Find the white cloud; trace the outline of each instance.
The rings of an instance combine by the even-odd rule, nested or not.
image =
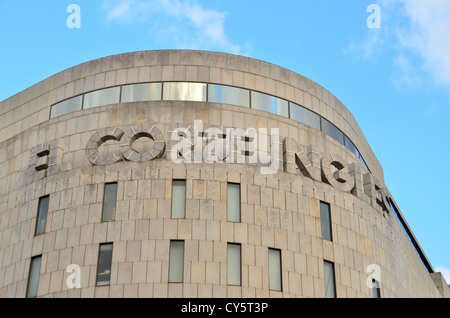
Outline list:
[[[350,44],[348,48],[353,54],[368,60],[378,61],[389,57],[393,67],[392,82],[396,85],[420,86],[426,84],[442,85],[450,88],[450,4],[450,0],[378,0],[381,10],[381,29],[367,29],[366,35],[360,42]]]
[[[423,65],[432,75],[436,83],[450,87],[450,39],[449,35],[450,25],[450,1],[446,0],[399,0],[404,8],[404,13],[408,20],[409,26],[398,31],[398,38],[401,46],[410,50],[423,58]]]
[[[391,77],[391,81],[394,85],[399,86],[406,84],[407,85],[416,87],[420,86],[421,82],[421,77],[419,72],[409,58],[402,54],[394,58],[394,63],[395,69]]]
[[[361,57],[365,59],[369,59],[373,57],[383,41],[381,34],[382,31],[378,29],[371,29],[367,37],[363,42],[359,43],[351,43],[348,47],[349,51],[361,56]]]
[[[121,19],[128,15],[130,11],[130,7],[131,1],[122,1],[119,3],[115,3],[113,6],[110,1],[105,1],[103,5],[105,9],[106,8],[110,8],[107,13],[107,20],[108,22],[115,19]]]
[[[103,0],[103,7],[106,13],[106,20],[109,22],[115,21],[125,24],[129,24],[139,21],[145,21],[151,23],[152,32],[155,37],[160,39],[167,38],[171,38],[180,48],[189,48],[206,49],[217,48],[236,54],[240,54],[240,47],[229,40],[225,32],[226,13],[203,7],[194,0]]]
[[[440,266],[435,268],[435,272],[441,272],[445,279],[447,284],[450,285],[450,269]]]

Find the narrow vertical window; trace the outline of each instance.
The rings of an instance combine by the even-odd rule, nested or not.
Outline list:
[[[381,298],[380,288],[379,286],[379,282],[377,280],[373,279],[372,278],[373,294],[373,298]]]
[[[186,180],[173,180],[172,187],[172,218],[181,218],[179,219],[185,218],[185,213],[186,191]]]
[[[240,184],[232,183],[228,183],[227,186],[227,217],[228,221],[233,222],[240,222],[241,220],[241,213],[240,209],[241,205],[240,192]]]
[[[103,207],[102,214],[102,222],[111,221],[115,219],[116,210],[117,192],[117,184],[116,182],[114,183],[106,183],[104,187]]]
[[[37,217],[36,224],[35,232],[35,236],[45,233],[46,224],[49,205],[49,195],[42,197],[39,200]]]
[[[113,243],[106,243],[104,244],[100,244],[99,251],[98,261],[97,274],[97,279],[96,286],[105,286],[110,284],[111,270],[112,257],[113,247]]]
[[[324,268],[325,288],[325,297],[328,298],[335,298],[336,296],[335,283],[334,264],[332,262],[324,261]]]
[[[332,241],[331,220],[330,206],[328,203],[320,202],[320,210],[321,224],[322,238],[328,240],[328,241]]]
[[[169,270],[169,282],[174,283],[179,283],[183,282],[184,266],[184,241],[170,241]]]
[[[40,255],[32,258],[31,260],[29,274],[27,290],[27,298],[32,298],[37,296],[37,292],[38,288],[40,271],[41,263],[42,256]]]
[[[269,249],[269,289],[278,291],[282,291],[282,281],[281,260],[281,251],[277,249]]]
[[[232,285],[239,286],[241,285],[241,245],[237,244],[229,243],[227,246],[227,268],[228,272],[227,277],[228,285]]]

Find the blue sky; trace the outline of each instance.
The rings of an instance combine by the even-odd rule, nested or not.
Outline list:
[[[262,60],[290,69],[307,77],[323,86],[343,102],[355,117],[384,170],[386,183],[427,256],[436,270],[447,271],[447,282],[450,283],[450,207],[447,200],[450,196],[448,160],[450,153],[449,131],[450,105],[450,0],[315,0],[282,0],[278,1],[254,0],[85,0],[30,1],[0,0],[0,36],[2,47],[0,51],[0,101],[5,99],[38,82],[63,70],[87,61],[110,55],[133,51],[177,48],[210,50],[243,55]],[[81,9],[81,28],[68,28],[66,21],[70,14],[66,10],[70,4],[77,4]],[[367,12],[367,7],[372,4],[380,5],[381,28],[368,28],[367,20],[372,12]]]

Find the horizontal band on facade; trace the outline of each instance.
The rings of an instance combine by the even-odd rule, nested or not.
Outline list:
[[[81,110],[113,104],[117,104],[129,102],[158,101],[187,101],[202,102],[221,103],[261,110],[295,120],[301,123],[318,130],[333,138],[345,146],[357,156],[366,167],[370,170],[362,155],[358,149],[348,136],[343,133],[340,129],[320,115],[296,103],[267,94],[247,89],[230,86],[207,83],[189,82],[152,82],[148,83],[131,84],[105,88],[82,94],[60,102],[51,106],[51,110],[50,119]],[[124,101],[122,91],[125,87],[133,91],[132,87],[138,87],[136,94],[132,94]],[[85,95],[97,93],[96,101],[85,105]],[[173,93],[166,96],[163,94],[165,84],[169,85],[174,85]],[[110,91],[113,88],[120,90],[111,98]],[[216,92],[215,96],[211,96],[211,91],[210,86],[216,87]],[[258,98],[252,98],[252,94],[257,94]],[[152,85],[158,85],[158,89],[152,88]],[[187,90],[194,88],[192,94]],[[217,92],[223,90],[227,93],[226,94]],[[239,96],[233,96],[234,93]]]

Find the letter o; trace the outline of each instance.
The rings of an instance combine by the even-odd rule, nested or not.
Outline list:
[[[119,155],[112,154],[104,157],[100,157],[98,150],[101,145],[109,140],[113,140],[120,141],[124,133],[122,129],[118,128],[104,128],[98,130],[89,140],[86,147],[86,156],[90,163],[94,165],[107,165],[123,160]]]
[[[143,124],[137,126],[131,127],[124,135],[121,140],[120,149],[121,154],[124,160],[132,161],[137,162],[148,161],[160,158],[164,153],[166,145],[164,138],[160,130],[156,126],[149,124]],[[154,144],[152,148],[147,151],[141,153],[136,151],[132,147],[133,143],[138,139],[143,137],[147,137],[153,140]]]

